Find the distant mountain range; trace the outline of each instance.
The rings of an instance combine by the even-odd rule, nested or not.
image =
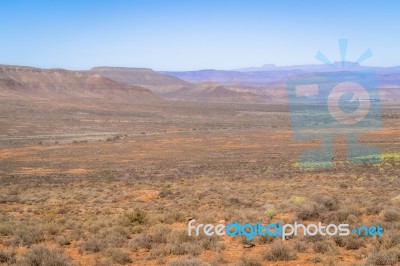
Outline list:
[[[355,63],[349,62],[336,62],[331,65],[306,65],[284,66],[280,67],[273,65],[265,65],[261,67],[254,67],[231,70],[210,70],[188,71],[182,71],[178,72],[174,71],[165,71],[161,73],[173,76],[188,82],[199,83],[209,81],[218,82],[222,84],[249,86],[260,86],[260,87],[272,85],[279,83],[284,83],[289,78],[297,76],[313,76],[317,73],[326,72],[353,71],[362,71],[369,70],[375,72],[378,80],[385,82],[389,80],[400,85],[398,77],[400,73],[400,66],[392,67],[373,67],[361,66]]]
[[[139,101],[144,102],[159,101],[163,98],[167,99],[191,101],[220,102],[262,103],[275,102],[286,102],[286,81],[293,77],[313,77],[322,72],[340,71],[344,69],[357,71],[366,70],[374,70],[377,77],[380,99],[385,101],[400,100],[400,67],[367,67],[349,62],[337,63],[330,65],[306,65],[279,67],[272,65],[265,65],[259,68],[245,68],[233,70],[166,71],[159,72],[143,68],[103,67],[96,67],[86,71],[71,71],[60,69],[44,69],[29,67],[0,65],[0,97],[20,97],[93,99],[126,100],[132,102]]]
[[[182,80],[173,76],[157,72],[150,69],[142,68],[135,68],[113,67],[96,67],[87,72],[97,74],[98,74],[104,77],[126,84],[130,85],[146,87],[156,93],[163,93],[177,90],[183,87],[186,87],[190,85],[190,83]]]
[[[246,72],[240,71],[214,70],[201,70],[197,71],[190,71],[174,72],[168,71],[161,73],[173,76],[188,82],[195,83],[209,82],[209,81],[227,85],[252,86],[262,86],[269,85],[284,81],[291,77],[298,76],[312,75],[312,73],[299,70],[258,71],[251,71]]]
[[[238,92],[248,92],[257,95],[259,100],[263,102],[278,101],[286,101],[286,81],[291,78],[296,77],[313,77],[323,72],[327,73],[343,71],[373,71],[376,75],[380,95],[380,99],[385,101],[400,100],[400,67],[371,67],[363,66],[350,62],[336,62],[331,65],[302,65],[278,67],[274,65],[267,65],[257,68],[245,68],[233,70],[210,70],[188,71],[164,71],[161,73],[169,75],[194,84],[200,84],[206,82],[214,82],[228,89]]]
[[[211,75],[205,76],[204,78],[204,82],[198,83],[194,83],[180,79],[180,78],[160,72],[157,72],[150,69],[136,68],[106,67],[97,67],[91,69],[88,73],[93,73],[130,85],[142,86],[150,89],[154,92],[163,97],[168,99],[194,101],[221,102],[261,102],[261,98],[257,95],[251,92],[231,90],[215,82],[207,82]]]
[[[375,73],[381,74],[400,73],[400,66],[388,67],[376,67],[362,66],[357,63],[346,61],[341,62],[335,62],[331,64],[313,64],[303,65],[281,66],[277,66],[273,64],[266,64],[260,67],[252,67],[236,69],[232,70],[233,71],[245,72],[268,71],[291,71],[295,70],[307,72],[321,72],[344,71],[352,71],[369,70],[373,70],[377,72]]]

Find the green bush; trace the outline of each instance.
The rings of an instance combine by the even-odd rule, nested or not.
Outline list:
[[[147,219],[147,213],[139,209],[135,209],[135,211],[133,212],[125,212],[123,216],[123,220],[129,224],[136,224],[134,225],[142,224],[146,223]]]

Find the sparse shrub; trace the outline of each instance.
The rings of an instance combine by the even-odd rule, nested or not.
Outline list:
[[[157,224],[150,229],[151,233],[148,235],[147,240],[152,243],[166,244],[168,235],[171,231],[171,227],[170,226],[161,224]]]
[[[171,266],[208,266],[208,264],[197,258],[187,257],[183,257],[172,261],[167,265]]]
[[[398,255],[393,252],[390,252],[386,250],[381,250],[379,251],[375,250],[368,255],[367,264],[372,266],[395,265],[398,261]]]
[[[57,244],[61,246],[70,245],[71,243],[71,238],[66,236],[57,236],[55,240]]]
[[[149,258],[153,259],[157,258],[161,258],[165,256],[167,253],[167,252],[164,247],[157,247],[150,249],[150,251]]]
[[[52,222],[44,224],[43,228],[47,234],[48,233],[50,235],[56,235],[60,234],[63,229],[62,225],[59,224],[54,222]]]
[[[288,245],[282,242],[274,242],[267,250],[266,252],[262,254],[262,256],[264,260],[275,261],[284,261],[296,259],[297,256],[293,252]]]
[[[339,201],[335,198],[329,195],[316,195],[315,197],[314,195],[314,200],[322,210],[330,211],[334,211],[338,210],[339,206]]]
[[[338,247],[344,247],[346,244],[345,238],[341,236],[336,235],[336,236],[333,237],[333,240]]]
[[[174,196],[174,193],[169,189],[162,189],[164,190],[160,191],[159,196],[161,198],[170,198]]]
[[[264,236],[257,236],[254,238],[257,243],[262,244],[268,244],[273,242],[274,241],[274,237],[271,236],[267,234]]]
[[[12,264],[16,262],[15,253],[14,251],[1,251],[0,249],[0,263],[3,263]]]
[[[175,255],[183,255],[187,254],[192,256],[196,256],[200,255],[203,250],[201,246],[198,243],[186,242],[185,243],[175,244],[170,245],[169,252]]]
[[[356,253],[355,254],[354,256],[356,260],[361,260],[365,259],[368,255],[368,254],[367,250],[363,249],[358,252]]]
[[[315,206],[311,205],[305,205],[302,210],[298,212],[297,217],[301,220],[308,221],[306,220],[311,220],[315,219],[319,217],[319,213]]]
[[[78,245],[78,249],[80,253],[88,252],[90,253],[94,253],[99,252],[105,249],[106,247],[106,243],[101,239],[94,236],[92,236],[87,239],[87,240],[82,242]]]
[[[7,223],[0,223],[0,236],[7,236],[12,234],[13,230],[13,226],[11,224]]]
[[[219,237],[214,235],[214,236],[209,237],[207,236],[202,236],[199,241],[199,243],[203,249],[207,250],[218,251],[225,249],[225,247],[223,243],[219,242]]]
[[[374,204],[374,205],[367,207],[367,214],[373,215],[378,214],[382,211],[383,207],[379,205]]]
[[[17,203],[21,202],[21,200],[18,194],[7,194],[9,195],[4,195],[0,196],[0,203]]]
[[[356,237],[347,237],[345,240],[345,246],[347,250],[356,250],[364,246],[364,242],[362,238]]]
[[[186,217],[184,213],[177,211],[171,211],[167,213],[167,215],[162,218],[161,221],[165,223],[170,224],[177,222],[182,222],[184,221]]]
[[[301,196],[292,196],[290,199],[291,202],[296,203],[303,203],[305,201],[305,197]]]
[[[265,217],[268,219],[272,219],[276,214],[276,210],[272,207],[270,208],[268,208],[264,213]]]
[[[43,233],[42,229],[36,226],[32,226],[18,225],[15,229],[13,233],[13,239],[11,240],[11,244],[14,245],[19,245],[30,246],[30,245],[38,243],[43,240]]]
[[[228,262],[227,260],[222,253],[217,253],[212,259],[210,262],[210,266],[217,266],[227,264]]]
[[[390,234],[389,232],[385,245],[385,247],[389,249],[390,248],[394,247],[398,245],[400,246],[400,233],[398,232],[391,232]]]
[[[318,234],[317,235],[311,236],[312,235],[307,235],[303,237],[304,241],[308,243],[314,243],[322,241],[324,241],[324,237],[322,235]]]
[[[320,242],[315,242],[313,246],[313,250],[317,253],[325,253],[329,250],[329,246],[326,242],[322,241],[318,241]]]
[[[68,213],[68,208],[64,206],[63,206],[59,208],[57,212],[59,213],[57,214],[64,214]]]
[[[115,248],[107,251],[107,255],[111,258],[114,263],[123,264],[131,263],[132,261],[128,253],[120,249],[115,249]]]
[[[55,249],[48,249],[47,247],[40,245],[30,248],[23,254],[21,259],[17,265],[24,266],[67,266],[72,265],[70,258],[65,255],[61,250]]]
[[[304,242],[299,240],[295,240],[293,244],[293,248],[298,252],[305,252],[307,249],[307,244]]]
[[[147,216],[146,212],[142,211],[136,208],[134,212],[125,212],[123,216],[123,222],[130,224],[144,224],[147,220]]]
[[[125,244],[129,237],[129,234],[127,229],[123,227],[119,226],[115,226],[117,227],[113,227],[102,230],[99,236],[107,247],[121,247]]]
[[[398,258],[398,259],[400,263],[400,245],[396,245],[398,246],[393,247],[388,250],[389,253],[393,255],[393,256]]]
[[[237,263],[236,262],[236,266],[260,266],[262,265],[261,261],[257,258],[253,257],[241,257]]]
[[[134,250],[141,249],[139,248],[151,249],[154,243],[155,244],[165,244],[167,243],[167,239],[171,230],[171,229],[168,225],[158,224],[151,228],[149,233],[144,233],[138,236],[134,241],[132,246]]]
[[[318,263],[322,262],[322,258],[318,256],[311,256],[308,260],[312,263]]]
[[[385,210],[384,215],[384,221],[388,222],[392,222],[399,221],[400,219],[400,212],[398,210],[394,209],[387,209],[389,210]]]
[[[196,255],[200,254],[202,252],[203,248],[199,243],[194,243],[193,241],[194,239],[189,236],[185,230],[181,230],[177,231],[173,231],[169,234],[167,247],[170,253],[177,255],[183,255],[187,254]]]
[[[227,202],[229,206],[230,205],[237,205],[241,204],[241,203],[240,199],[239,199],[235,197],[230,197]]]
[[[112,260],[109,258],[104,258],[96,257],[95,260],[95,264],[93,265],[98,266],[108,266],[113,264]]]
[[[348,205],[344,206],[334,213],[331,214],[336,217],[335,221],[336,220],[341,223],[344,223],[349,221],[347,220],[353,220],[360,216],[360,210],[352,206],[346,206]],[[352,222],[354,221],[350,221]]]

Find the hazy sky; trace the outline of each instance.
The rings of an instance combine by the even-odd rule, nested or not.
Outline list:
[[[82,0],[34,1],[0,0],[0,64],[28,65],[47,68],[56,67],[71,69],[86,69],[96,66],[105,66],[149,67],[158,70],[229,69],[267,64],[287,65],[311,63],[319,63],[314,57],[317,51],[321,51],[333,61],[340,61],[337,39],[349,38],[348,60],[356,60],[360,54],[370,47],[374,54],[364,65],[394,66],[400,64],[400,1],[303,1],[287,1],[283,0],[265,1],[182,1],[162,1]]]

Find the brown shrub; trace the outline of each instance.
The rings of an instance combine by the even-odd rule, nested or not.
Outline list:
[[[389,210],[385,210],[384,215],[384,221],[389,222],[395,222],[400,220],[400,212],[398,210],[394,209],[387,209]]]
[[[293,260],[297,258],[296,254],[292,251],[288,245],[282,242],[275,242],[268,248],[266,252],[262,254],[262,256],[264,260],[275,261],[282,261]]]
[[[82,242],[78,244],[78,249],[80,253],[86,253],[84,252],[94,253],[102,251],[107,247],[103,240],[99,238],[94,236],[92,236],[87,239],[87,240]]]
[[[111,258],[114,263],[123,264],[131,263],[132,261],[130,257],[129,253],[126,252],[120,249],[119,249],[114,248],[107,251],[107,256]]]
[[[180,258],[172,261],[167,265],[172,266],[208,266],[208,264],[197,258],[187,257],[182,257]]]
[[[398,262],[398,256],[396,253],[385,250],[379,250],[381,251],[375,250],[368,255],[367,264],[372,266],[394,265]]]
[[[21,259],[18,263],[18,265],[23,266],[68,266],[72,265],[72,261],[60,250],[56,249],[48,249],[46,246],[39,245],[27,250],[23,255]]]
[[[30,246],[30,245],[38,243],[43,240],[44,237],[42,229],[37,226],[36,226],[17,225],[13,233],[13,237],[11,241],[12,246],[13,245],[19,245]]]
[[[15,253],[14,251],[0,251],[0,263],[3,263],[12,264],[16,262]]]
[[[236,266],[261,266],[262,264],[262,263],[258,258],[252,257],[241,257],[236,264]]]

